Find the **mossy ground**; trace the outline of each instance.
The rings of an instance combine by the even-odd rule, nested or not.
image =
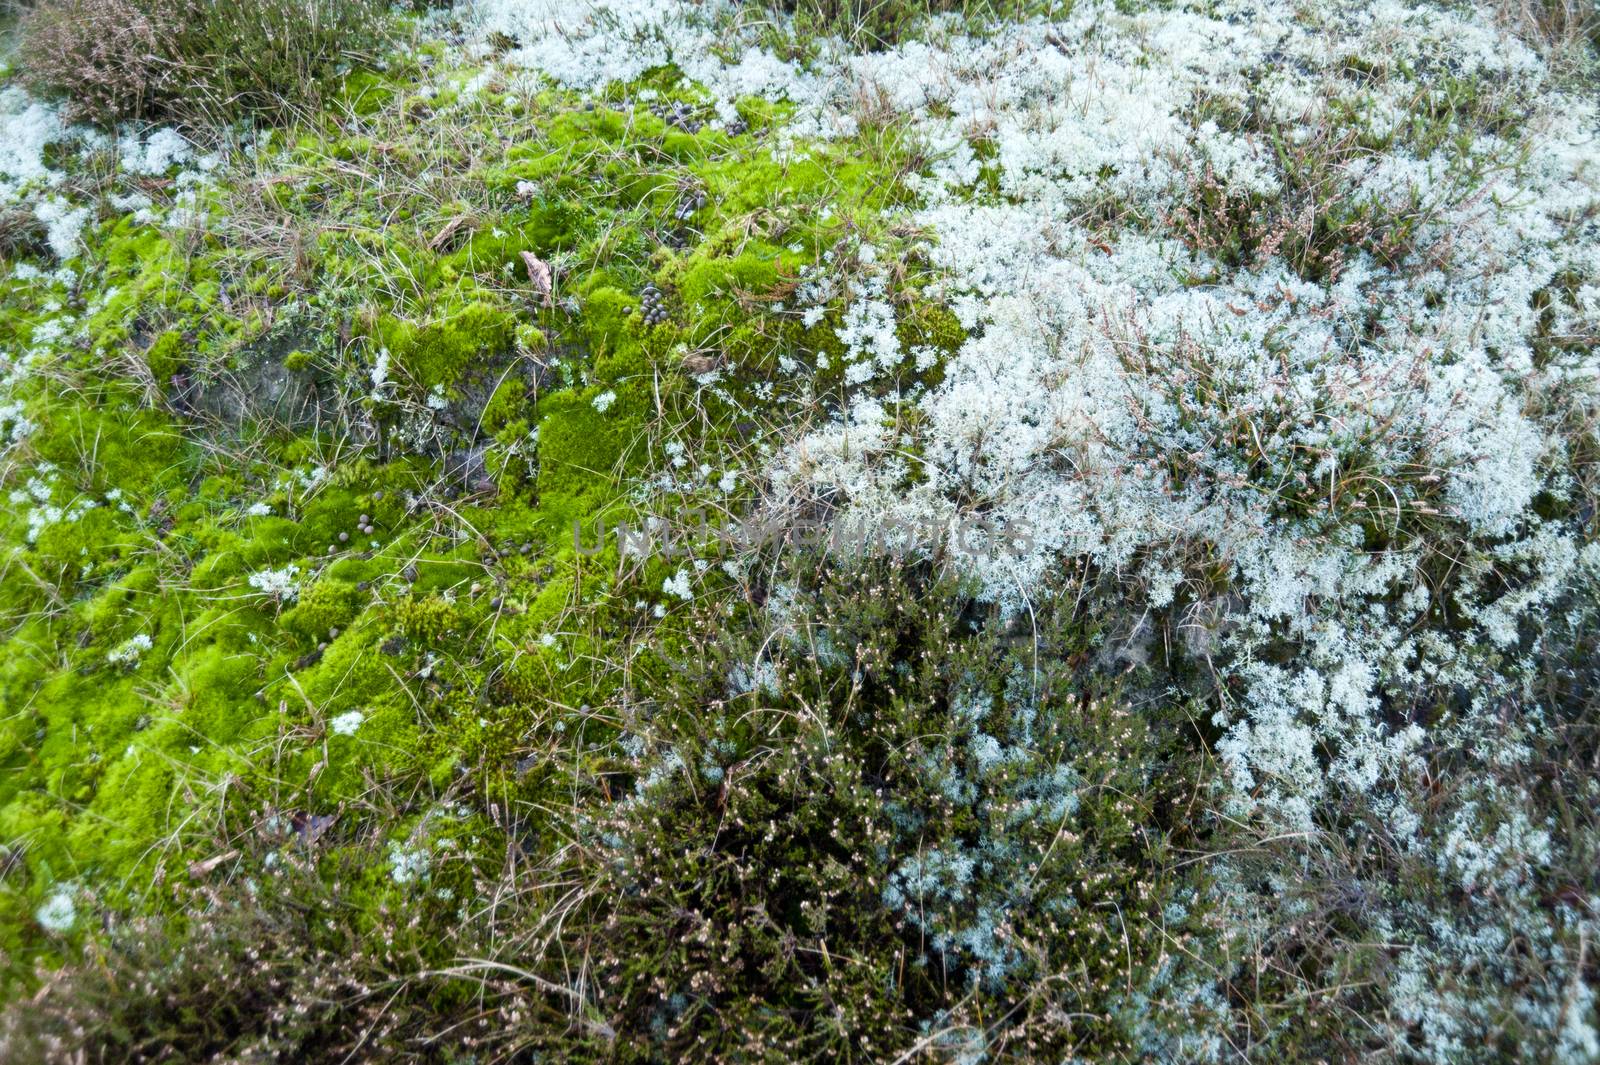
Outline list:
[[[663,105],[700,106],[696,90],[669,69],[590,98],[491,79],[463,92],[477,69],[450,70],[429,50],[385,74],[351,76],[344,107],[257,140],[246,160],[180,206],[158,182],[155,220],[120,217],[90,233],[72,277],[4,281],[4,345],[33,359],[11,396],[30,428],[3,471],[15,504],[0,522],[9,550],[0,585],[7,625],[0,675],[0,832],[8,846],[1,896],[6,992],[14,996],[124,920],[162,920],[170,935],[215,935],[192,908],[200,897],[260,898],[294,868],[298,892],[350,930],[384,927],[405,912],[423,964],[445,965],[463,946],[438,923],[474,922],[486,878],[502,877],[507,853],[542,863],[574,832],[574,802],[604,800],[635,693],[666,682],[703,617],[665,586],[678,562],[620,556],[615,535],[586,548],[608,525],[702,505],[727,516],[739,510],[738,471],[761,444],[774,396],[795,389],[778,367],[837,345],[828,323],[805,325],[781,304],[803,265],[873,239],[920,160],[889,128],[774,159],[772,105],[748,101],[739,133],[669,125]],[[951,350],[961,335],[949,313],[917,305],[915,276],[904,282],[907,334]],[[70,932],[45,930],[33,914],[65,889],[81,916]],[[689,476],[641,493],[641,471],[663,465],[664,450],[689,457]],[[695,595],[720,586],[741,597],[733,570],[694,570]],[[664,320],[646,321],[639,294],[651,282],[663,293]],[[533,285],[527,256],[551,269],[552,292]]]
[[[1473,910],[1428,855],[1338,850],[1371,811],[1319,810],[1317,851],[1238,812],[1212,754],[1242,676],[1180,647],[1237,588],[1219,545],[1204,544],[1205,578],[1160,607],[1092,593],[1111,579],[1092,558],[1012,617],[951,576],[940,547],[913,558],[824,551],[805,527],[741,528],[778,456],[847,409],[914,426],[968,337],[908,213],[938,162],[887,102],[862,100],[851,136],[793,140],[790,105],[740,98],[734,117],[671,65],[581,94],[436,41],[342,77],[322,108],[269,128],[216,132],[225,162],[208,175],[119,176],[105,149],[58,161],[104,211],[64,270],[36,232],[4,245],[0,290],[0,479],[12,502],[0,524],[0,991],[0,1058],[120,1061],[1229,1060],[1346,1060],[1411,1029],[1388,1016],[1398,950],[1362,907],[1379,897]],[[1350,197],[1349,165],[1397,145],[1445,163],[1450,181],[1477,182],[1476,134],[1515,135],[1530,106],[1511,89],[1451,75],[1384,132],[1341,96],[1319,138],[1272,146],[1288,195],[1234,194],[1199,172],[1163,214],[1104,197],[1083,210],[1087,235],[1169,231],[1215,271],[1283,256],[1302,281],[1331,282],[1356,256],[1389,266],[1412,254],[1436,202],[1392,210]],[[1126,368],[1169,389],[1205,448],[1149,447],[1177,492],[1221,466],[1246,470],[1275,518],[1357,520],[1368,551],[1438,535],[1438,483],[1419,441],[1401,479],[1379,461],[1412,438],[1400,414],[1348,448],[1349,487],[1322,489],[1320,453],[1298,451],[1266,470],[1255,393],[1208,378],[1204,351],[1142,344]],[[942,33],[1057,5],[802,3],[757,34],[780,57],[815,59],[819,27],[875,49],[941,18]],[[1551,643],[1560,706],[1588,700],[1596,651],[1585,605]],[[1596,732],[1586,711],[1532,791],[1580,795]],[[848,316],[882,312],[902,359],[862,377]],[[1195,123],[1268,142],[1281,124],[1260,111],[1200,99]],[[951,198],[1004,205],[999,144],[970,130],[977,178]],[[1229,890],[1283,898],[1283,924],[1249,929],[1224,916]],[[1587,843],[1550,874],[1564,905],[1594,873]],[[1584,346],[1556,325],[1556,279],[1538,357],[1558,361]],[[916,491],[931,461],[910,433],[893,488]],[[1416,785],[1431,805],[1445,776],[1478,772],[1454,753]],[[1508,1055],[1534,1020],[1497,1017]],[[1599,839],[1575,801],[1567,835]],[[1355,55],[1340,76],[1380,77]],[[1288,216],[1316,219],[1282,243]]]

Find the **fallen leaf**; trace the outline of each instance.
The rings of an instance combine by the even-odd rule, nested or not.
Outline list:
[[[544,306],[549,307],[553,306],[552,294],[553,290],[553,275],[550,265],[526,250],[521,255],[528,271],[530,282],[536,294],[542,297]]]
[[[306,844],[313,844],[332,826],[336,819],[336,815],[321,815],[297,813],[292,817],[291,824],[296,835]]]

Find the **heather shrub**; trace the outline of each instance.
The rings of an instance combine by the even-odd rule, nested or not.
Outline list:
[[[46,0],[25,12],[18,30],[23,43],[18,54],[23,76],[41,90],[65,95],[75,116],[103,122],[146,113],[174,91],[174,69],[160,59],[175,28],[166,21],[170,12],[162,5],[139,4],[132,0]]]
[[[1206,768],[1184,717],[1158,708],[1135,710],[1078,668],[1093,632],[1074,618],[1042,619],[1039,636],[1019,640],[994,626],[950,583],[881,566],[774,587],[764,609],[733,633],[711,616],[621,738],[627,755],[611,779],[616,805],[593,819],[558,883],[581,883],[594,904],[568,916],[568,952],[579,941],[592,969],[592,1007],[628,1060],[890,1059],[918,1044],[972,1060],[1031,1060],[1074,1053],[1109,1061],[1178,1050],[1173,1032],[1203,1030],[1216,975],[1193,961],[1217,955],[1201,871],[1172,860],[1204,830],[1195,810]],[[541,959],[547,980],[560,979],[553,959]]]
[[[184,77],[186,92],[196,93],[208,107],[224,111],[241,107],[250,111],[272,113],[316,101],[320,88],[344,66],[369,55],[382,44],[386,6],[377,0],[156,0],[178,4],[183,26],[174,37],[175,63],[191,72]]]
[[[425,1041],[448,1031],[484,990],[478,981],[454,977],[444,970],[455,955],[481,948],[478,923],[464,919],[448,884],[471,896],[469,863],[432,861],[427,880],[436,887],[432,898],[407,899],[413,886],[395,873],[393,845],[386,862],[382,841],[350,842],[339,826],[297,818],[287,840],[256,828],[241,835],[220,869],[202,869],[169,889],[171,908],[162,915],[129,913],[107,904],[100,911],[103,935],[83,938],[61,967],[42,975],[27,1007],[0,1011],[0,1061],[82,1063],[451,1060]]]
[[[1592,0],[1499,0],[1497,7],[1500,16],[1523,36],[1539,42],[1556,52],[1594,48],[1600,41],[1600,17]]]
[[[370,962],[341,923],[330,919],[324,890],[298,875],[296,884],[274,883],[272,892],[259,899],[236,885],[221,892],[192,893],[189,900],[199,910],[187,920],[139,918],[117,927],[102,941],[87,941],[77,962],[54,973],[37,994],[33,1010],[9,1010],[0,1020],[0,1052],[10,1060],[158,1061],[259,1060],[286,1054],[298,1057],[314,1047],[351,1049],[359,1009],[350,1009],[363,990],[357,973]]]
[[[191,121],[230,119],[240,111],[277,116],[316,103],[328,81],[344,66],[379,49],[387,32],[387,7],[374,0],[45,0],[27,12],[21,23],[20,61],[24,77],[39,90],[66,97],[77,116],[104,123],[133,117],[175,117]]]
[[[15,257],[20,255],[39,254],[48,250],[46,225],[30,210],[12,207],[0,211],[0,256]]]

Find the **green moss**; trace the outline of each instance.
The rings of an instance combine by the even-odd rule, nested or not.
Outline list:
[[[8,490],[39,483],[63,516],[30,535],[26,509],[0,517],[12,561],[0,574],[0,603],[8,616],[0,688],[0,831],[18,846],[17,872],[0,881],[0,940],[12,980],[27,984],[33,959],[59,960],[61,949],[28,916],[55,883],[79,879],[88,898],[130,914],[177,914],[187,867],[271,836],[268,825],[306,811],[339,811],[340,853],[368,862],[333,912],[340,928],[376,927],[405,894],[364,845],[408,835],[424,808],[444,796],[470,810],[527,810],[527,854],[555,846],[569,794],[604,795],[595,775],[615,765],[617,660],[656,676],[674,637],[649,637],[668,564],[624,567],[613,542],[593,558],[572,549],[572,526],[638,514],[637,479],[664,414],[708,403],[692,431],[710,457],[733,436],[722,399],[702,394],[679,372],[685,348],[715,349],[752,382],[818,340],[772,309],[802,263],[906,194],[894,176],[909,157],[891,134],[875,156],[854,145],[818,146],[813,160],[779,163],[756,137],[670,129],[658,118],[545,90],[522,98],[434,96],[425,105],[462,132],[455,144],[422,134],[419,68],[347,78],[343,96],[361,123],[310,115],[247,183],[202,191],[199,210],[252,222],[190,237],[125,218],[92,233],[81,266],[87,352],[72,344],[17,396],[37,429],[3,472]],[[283,371],[316,395],[310,416],[277,424],[253,410],[197,409],[188,390],[239,380],[247,396],[271,387]],[[78,292],[6,285],[0,335],[19,349]],[[472,815],[427,830],[465,853],[505,855],[506,842]],[[906,335],[937,346],[959,341],[932,313],[908,322]],[[523,251],[553,264],[555,300],[529,290]],[[666,290],[669,321],[651,326],[637,310],[647,280]],[[708,202],[685,223],[672,218],[685,188],[705,189]],[[644,79],[659,92],[695,96],[668,68]],[[758,129],[783,107],[743,100],[740,111]],[[386,349],[393,388],[374,402],[372,372]],[[298,233],[293,258],[250,233]],[[435,246],[433,238],[458,217],[463,227]]]
[[[390,353],[404,377],[425,393],[437,389],[453,389],[470,366],[500,359],[509,351],[517,322],[514,315],[487,302],[473,301],[458,309],[420,324],[388,317],[378,324],[377,339]]]
[[[639,299],[601,281],[583,292],[583,330],[592,356],[596,378],[607,383],[614,383],[625,378],[646,373],[651,362],[647,347],[651,334],[659,334],[661,330],[650,330],[638,315]]]
[[[641,421],[635,412],[643,401],[644,382],[604,391],[598,386],[559,393],[540,401],[538,429],[539,469],[537,485],[547,520],[558,529],[577,517],[599,512],[618,497],[618,481],[629,461],[629,444]],[[596,408],[596,400],[609,393],[616,397],[604,412]]]
[[[348,626],[367,604],[371,597],[353,581],[324,578],[301,590],[296,605],[279,616],[278,622],[285,629],[295,633],[311,645],[332,638],[336,630]]]
[[[446,635],[455,631],[459,621],[455,603],[441,596],[434,595],[421,599],[401,600],[392,607],[396,625],[407,638],[426,645],[436,644]]]
[[[161,384],[167,383],[183,364],[184,348],[182,334],[176,331],[168,331],[157,338],[144,353],[145,361],[154,379]]]

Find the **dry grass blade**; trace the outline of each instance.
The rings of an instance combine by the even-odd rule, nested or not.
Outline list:
[[[437,253],[457,244],[462,237],[469,233],[474,224],[473,220],[470,216],[462,215],[451,220],[434,235],[428,242],[428,248]]]

